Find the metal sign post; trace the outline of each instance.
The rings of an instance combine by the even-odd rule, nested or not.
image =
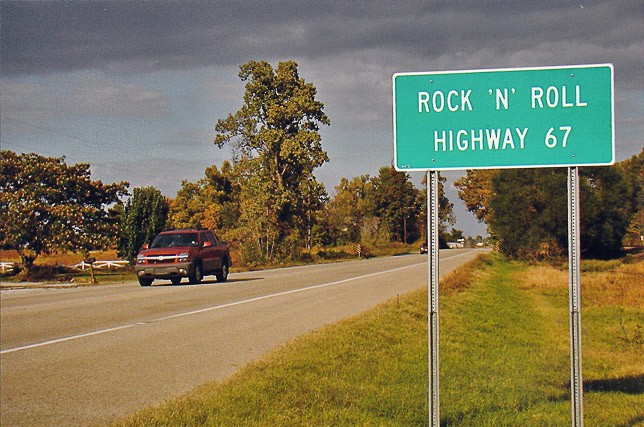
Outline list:
[[[579,203],[579,176],[577,167],[568,167],[568,223],[569,255],[569,293],[570,317],[571,376],[572,426],[577,427],[583,426],[583,389],[581,359],[581,330],[580,307],[580,241],[579,222],[580,218]]]
[[[438,308],[439,256],[439,226],[438,177],[439,171],[427,171],[427,219],[429,239],[428,260],[428,272],[429,276],[428,285],[428,314],[429,374],[429,426],[440,427],[439,384],[439,313]]]

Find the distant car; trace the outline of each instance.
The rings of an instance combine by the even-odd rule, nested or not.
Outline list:
[[[175,285],[179,285],[183,277],[187,277],[190,284],[199,284],[205,275],[215,275],[218,282],[224,282],[228,279],[229,270],[232,264],[227,242],[220,241],[212,231],[192,229],[164,231],[155,237],[151,245],[145,245],[136,258],[135,272],[141,286],[150,286],[155,279],[164,279],[169,280]]]
[[[420,247],[419,253],[422,254],[427,254],[428,252],[428,246],[427,242],[424,242]]]

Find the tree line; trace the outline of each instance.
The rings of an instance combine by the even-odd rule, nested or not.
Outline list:
[[[148,243],[160,231],[170,228],[206,228],[216,231],[222,239],[232,242],[241,262],[248,265],[270,263],[307,257],[311,248],[361,244],[366,248],[389,245],[393,242],[413,243],[426,237],[426,192],[415,188],[408,175],[389,166],[381,167],[377,176],[364,175],[341,180],[331,197],[313,172],[329,160],[321,142],[320,127],[330,125],[323,103],[316,99],[316,88],[300,76],[295,61],[280,62],[275,69],[268,62],[252,61],[240,67],[239,78],[246,83],[242,108],[216,122],[215,147],[231,146],[233,159],[206,168],[203,177],[195,182],[183,181],[175,197],[170,199],[153,187],[138,187],[128,193],[128,182],[108,184],[90,180],[90,164],[67,165],[64,158],[47,158],[34,153],[22,154],[0,151],[0,246],[17,250],[28,273],[38,255],[63,251],[83,252],[115,245],[123,258],[133,259],[143,244]],[[488,225],[488,231],[507,255],[533,259],[561,256],[566,247],[565,169],[541,169],[537,170],[471,170],[455,184],[468,209]],[[612,167],[582,169],[582,245],[586,256],[605,258],[620,255],[624,236],[631,238],[642,231],[642,154]],[[439,187],[442,244],[447,238],[461,235],[459,230],[447,230],[454,225],[453,204],[444,196],[442,177]]]
[[[250,265],[301,259],[313,246],[330,247],[361,243],[365,248],[385,246],[395,242],[414,243],[425,233],[425,192],[414,187],[408,175],[383,166],[377,176],[364,175],[350,179],[343,178],[336,187],[335,196],[329,197],[322,185],[316,182],[300,183],[301,201],[285,201],[278,205],[261,191],[271,193],[271,186],[257,188],[245,163],[240,166],[225,161],[220,168],[214,165],[206,168],[204,177],[196,182],[184,181],[175,198],[168,198],[153,186],[135,188],[128,194],[128,182],[108,184],[91,180],[90,164],[67,165],[64,158],[46,157],[34,153],[20,154],[5,150],[0,152],[0,243],[3,249],[15,249],[21,257],[23,269],[28,273],[40,255],[62,252],[81,253],[89,257],[89,251],[116,247],[121,258],[133,260],[143,245],[150,242],[161,231],[172,228],[205,228],[213,230],[223,239],[234,243],[241,262]],[[446,197],[441,197],[442,217],[448,222],[451,216],[451,205]],[[289,212],[289,216],[279,214],[278,209]]]
[[[543,260],[556,259],[566,255],[568,246],[567,209],[567,170],[563,168],[539,169],[468,170],[466,175],[455,182],[460,197],[479,220],[487,224],[489,233],[498,244],[501,251],[512,257],[530,260]],[[580,230],[582,257],[597,259],[617,258],[623,255],[625,246],[644,247],[642,238],[644,231],[644,149],[639,154],[612,166],[580,168]]]
[[[292,219],[284,224],[258,194],[258,189],[249,184],[243,169],[239,171],[227,161],[219,169],[215,166],[207,167],[204,178],[196,182],[184,181],[175,199],[168,199],[155,187],[136,188],[124,207],[122,215],[123,232],[120,247],[125,258],[133,258],[140,247],[159,231],[169,228],[207,228],[213,230],[223,239],[234,243],[241,262],[248,265],[294,260],[307,256],[312,247],[335,247],[360,243],[364,248],[388,246],[391,242],[414,243],[425,233],[425,193],[414,187],[406,173],[396,171],[391,167],[382,167],[377,176],[362,175],[351,179],[343,178],[335,188],[335,196],[329,197],[322,186],[313,187],[316,191],[302,194],[307,202],[299,209],[289,206]],[[451,214],[451,204],[443,197],[445,218]]]

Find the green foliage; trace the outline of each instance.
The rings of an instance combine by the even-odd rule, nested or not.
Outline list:
[[[632,206],[629,202],[630,191],[624,179],[615,166],[609,167],[583,168],[580,175],[582,179],[581,194],[581,243],[582,254],[585,258],[608,259],[616,258],[623,255],[622,241],[627,232],[632,215]]]
[[[455,228],[452,228],[449,233],[446,233],[446,237],[450,242],[454,242],[458,240],[459,239],[463,239],[466,237],[463,235],[463,231]]]
[[[235,227],[238,214],[238,210],[236,198],[238,192],[232,167],[229,162],[225,161],[220,170],[214,165],[205,169],[205,177],[194,183],[183,180],[181,189],[177,193],[177,197],[170,202],[170,225],[174,228],[204,228],[220,232]]]
[[[458,179],[454,184],[458,189],[459,196],[463,201],[468,210],[472,212],[480,222],[488,222],[491,218],[490,201],[493,195],[492,180],[499,172],[499,170],[491,169],[481,169],[479,170],[467,170],[466,175]]]
[[[294,210],[303,213],[294,217],[294,229],[290,234],[295,238],[306,242],[306,249],[309,250],[319,239],[319,235],[315,234],[319,228],[320,218],[325,207],[329,200],[326,190],[323,184],[314,180],[307,180],[300,185],[301,198],[295,200],[298,204]]]
[[[631,246],[644,246],[644,241],[641,240],[644,233],[644,148],[640,153],[616,165],[620,173],[626,182],[629,192],[632,215],[625,240],[625,244]]]
[[[489,226],[494,235],[501,241],[500,247],[502,252],[511,256],[526,259],[537,259],[561,256],[567,247],[567,202],[566,169],[511,169],[500,171],[493,180],[494,195],[491,200],[490,207],[493,213]]]
[[[257,159],[242,159],[235,165],[236,179],[240,186],[239,202],[239,214],[237,226],[234,232],[236,238],[240,240],[247,254],[254,254],[249,261],[264,263],[274,260],[277,253],[277,247],[281,241],[279,217],[275,208],[271,182],[266,175],[266,170],[256,167]]]
[[[421,192],[414,187],[406,173],[397,171],[392,167],[382,167],[377,178],[372,179],[373,187],[371,195],[373,202],[374,214],[379,218],[381,226],[386,228],[391,234],[393,240],[400,241],[405,243],[417,240],[420,235],[421,225],[418,220],[422,209],[421,198]]]
[[[152,239],[160,232],[164,230],[168,221],[169,207],[169,203],[159,190],[151,186],[149,187],[140,187],[134,188],[132,197],[127,202],[121,218],[121,229],[118,250],[118,255],[122,258],[130,260],[134,259],[144,243],[151,243]]]
[[[490,201],[491,214],[488,224],[493,235],[501,242],[500,249],[510,256],[529,260],[550,259],[562,256],[567,252],[568,225],[567,212],[567,169],[520,169],[499,171],[492,180],[494,194]],[[631,209],[628,200],[628,188],[624,180],[614,167],[582,168],[580,175],[581,218],[580,222],[582,255],[586,258],[608,259],[620,256],[622,252],[621,243],[631,216]]]
[[[363,220],[360,232],[360,242],[367,246],[376,247],[385,247],[391,244],[392,238],[392,234],[386,225],[381,224],[380,219],[375,216],[369,216]]]
[[[90,164],[82,163],[70,166],[66,164],[64,158],[47,158],[34,153],[19,154],[9,151],[0,151],[0,246],[14,249],[20,254],[24,270],[28,275],[38,255],[54,252],[83,252],[106,247],[114,242],[118,225],[114,215],[109,214],[107,207],[115,203],[120,203],[120,197],[127,195],[127,183],[104,184],[100,181],[91,181]]]
[[[329,232],[328,243],[343,244],[358,242],[362,240],[361,233],[365,224],[373,214],[373,207],[370,205],[372,201],[373,183],[368,175],[363,175],[352,179],[342,178],[340,182],[335,188],[335,196],[329,201],[326,211],[326,222]]]
[[[528,170],[514,171],[486,170],[470,171],[455,183],[468,209],[476,214],[478,219],[487,222],[490,233],[501,240],[501,248],[506,254],[527,259],[541,259],[555,257],[565,254],[567,246],[567,202],[565,169],[555,170]],[[621,240],[628,244],[639,245],[644,222],[644,195],[642,191],[644,152],[612,167],[592,168],[581,168],[581,227],[583,256],[590,258],[609,258],[621,255]]]
[[[426,235],[426,193],[415,188],[406,173],[397,171],[392,167],[382,167],[377,177],[361,176],[349,180],[344,177],[336,188],[336,194],[328,203],[325,220],[329,231],[330,242],[334,244],[342,244],[359,241],[374,246],[384,246],[393,241],[409,243],[417,241]],[[439,217],[444,231],[447,223],[453,223],[452,208],[453,206],[445,196],[443,186],[445,179],[441,177],[439,185]]]

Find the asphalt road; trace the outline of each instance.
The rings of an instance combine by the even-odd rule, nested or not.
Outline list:
[[[3,290],[0,294],[0,422],[1,426],[74,425],[103,424],[186,392],[204,383],[228,377],[249,362],[257,359],[299,335],[362,312],[397,295],[427,285],[427,256],[410,255],[330,264],[231,274],[227,283],[218,283],[210,276],[200,285],[172,286],[169,281],[157,281],[153,287],[143,288],[136,283],[65,289]],[[441,252],[440,273],[444,274],[476,256],[477,250],[450,250]]]

